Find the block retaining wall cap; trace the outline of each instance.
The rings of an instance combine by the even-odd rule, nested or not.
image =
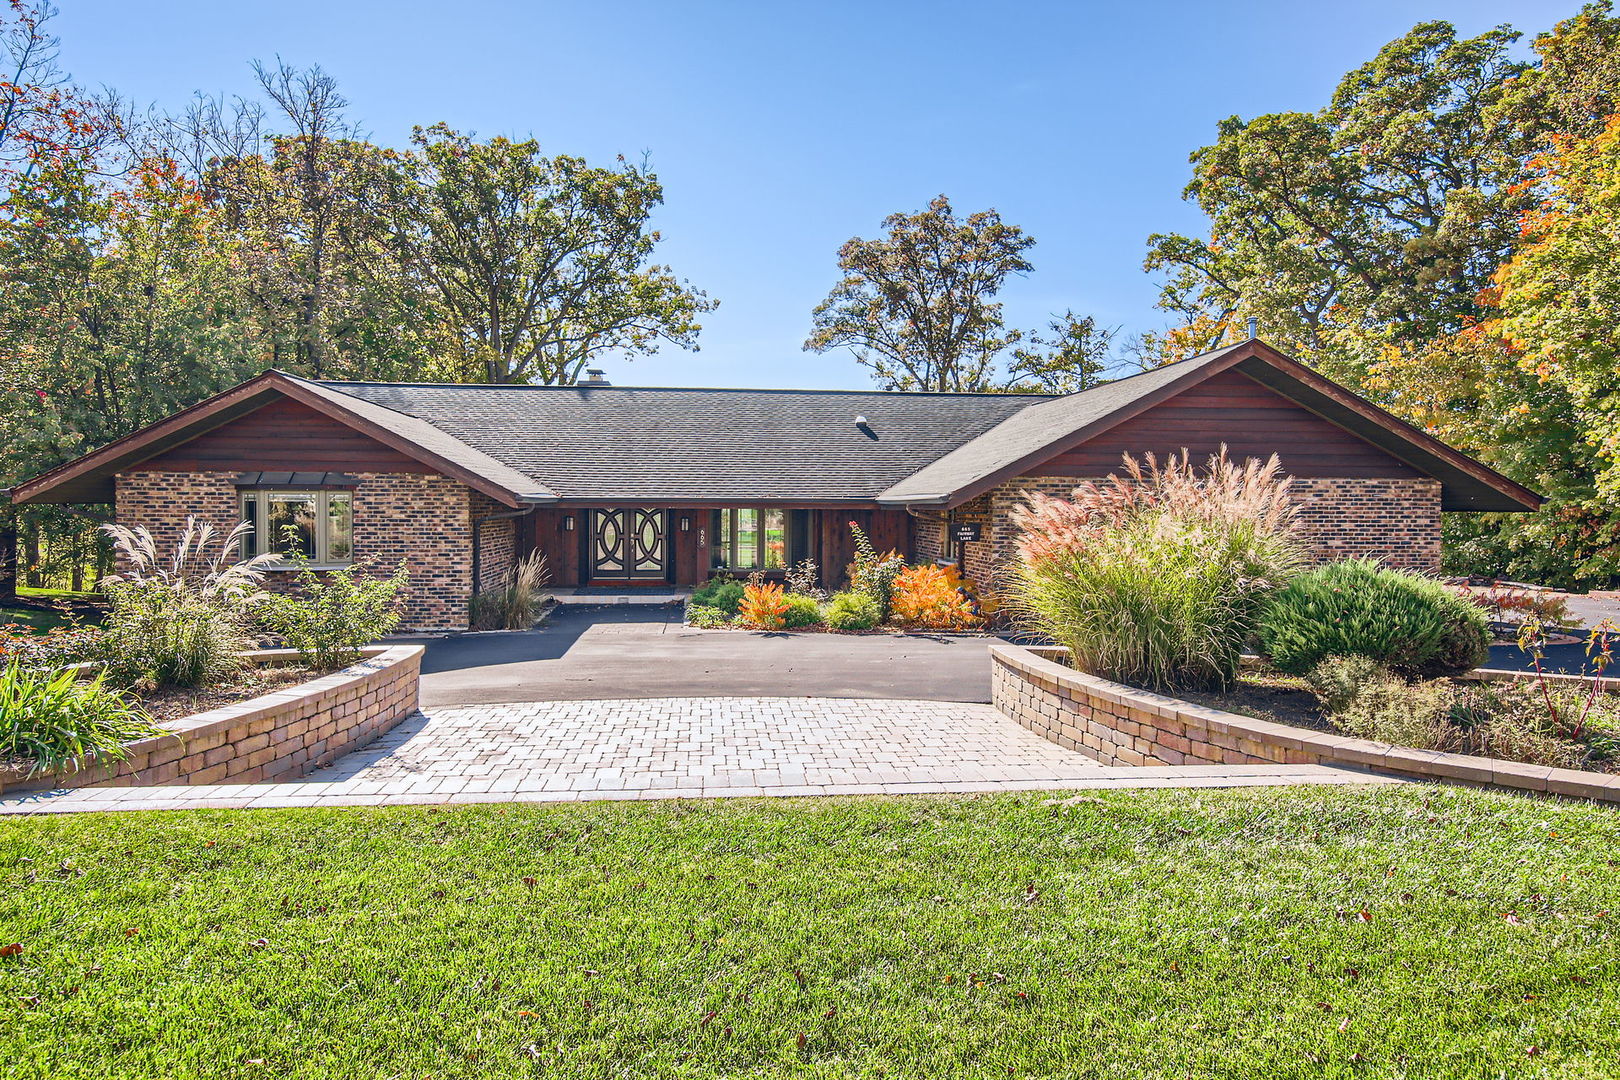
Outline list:
[[[1247,717],[1141,690],[1084,673],[1057,661],[1068,650],[1049,646],[1022,647],[1003,640],[991,642],[993,704],[1007,717],[1056,743],[1062,726],[1081,727],[1104,737],[1082,743],[1083,752],[1108,764],[1134,764],[1138,758],[1160,763],[1179,764],[1178,757],[1193,763],[1320,763],[1343,764],[1426,779],[1551,793],[1576,798],[1620,803],[1620,775],[1533,765],[1476,756],[1396,746]],[[1470,677],[1496,680],[1524,677],[1524,673],[1480,669]],[[1055,722],[1042,710],[1055,704],[1063,721]],[[1589,679],[1568,677],[1589,684]]]
[[[71,773],[28,776],[28,766],[0,768],[0,792],[48,788],[163,783],[215,783],[223,776],[246,783],[251,774],[304,753],[316,729],[309,718],[346,711],[341,723],[329,720],[323,754],[332,756],[389,729],[416,709],[423,646],[402,644],[362,648],[357,663],[305,683],[175,720],[164,725],[166,733],[126,744],[127,760],[116,765],[101,765]],[[250,663],[282,666],[299,659],[295,650],[258,650],[242,654]]]

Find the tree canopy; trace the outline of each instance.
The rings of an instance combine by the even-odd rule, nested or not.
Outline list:
[[[1615,339],[1616,285],[1615,113],[1620,106],[1620,22],[1601,0],[1535,38],[1535,60],[1517,61],[1509,51],[1519,35],[1506,26],[1463,40],[1447,22],[1421,23],[1347,76],[1320,110],[1224,120],[1214,143],[1192,153],[1193,177],[1185,192],[1211,219],[1207,239],[1167,233],[1151,237],[1145,267],[1162,275],[1161,305],[1176,321],[1150,341],[1162,361],[1236,339],[1243,318],[1257,317],[1268,340],[1550,497],[1540,515],[1456,515],[1447,522],[1447,564],[1453,569],[1575,585],[1620,580],[1620,478]]]

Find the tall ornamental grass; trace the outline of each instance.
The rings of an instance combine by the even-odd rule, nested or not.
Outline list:
[[[476,630],[527,630],[535,627],[551,598],[549,591],[549,567],[543,552],[534,551],[507,570],[496,587],[482,591],[471,599],[471,627]]]
[[[1223,448],[1199,470],[1184,451],[1160,463],[1153,455],[1123,458],[1123,474],[1077,486],[1068,500],[1032,493],[1011,518],[1021,532],[1011,587],[1013,613],[1025,627],[1070,648],[1076,668],[1120,682],[1163,690],[1225,685],[1233,680],[1262,599],[1301,567],[1307,553],[1298,528],[1298,509],[1277,457],[1233,463]]]
[[[125,682],[160,686],[197,687],[240,671],[251,609],[263,599],[263,568],[277,559],[273,553],[238,562],[237,553],[250,527],[246,522],[222,536],[210,525],[190,516],[172,551],[160,555],[153,535],[144,527],[103,526],[125,569],[102,582],[109,606],[103,625],[103,642],[111,669]]]

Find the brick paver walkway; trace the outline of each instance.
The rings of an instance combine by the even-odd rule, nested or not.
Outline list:
[[[1046,741],[1007,720],[989,705],[929,701],[804,698],[671,698],[530,703],[436,708],[408,720],[373,743],[298,781],[282,784],[103,788],[17,795],[0,799],[0,813],[232,806],[286,806],[785,795],[927,793],[1068,788],[1394,782],[1392,778],[1352,770],[1317,766],[1110,768]]]

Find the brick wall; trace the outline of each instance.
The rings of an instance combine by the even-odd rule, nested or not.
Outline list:
[[[421,645],[400,645],[368,649],[358,664],[298,686],[166,724],[167,734],[126,744],[126,761],[70,774],[27,777],[27,767],[0,770],[0,791],[64,787],[240,783],[244,784],[293,779],[390,729],[418,708]],[[284,661],[296,655],[281,650],[250,655],[259,662]]]
[[[466,628],[471,591],[471,492],[464,484],[436,474],[402,473],[354,473],[359,482],[354,492],[354,547],[357,560],[375,556],[378,573],[389,573],[404,558],[409,574],[401,630]],[[133,471],[116,477],[115,510],[119,524],[147,526],[157,540],[160,556],[170,551],[189,514],[211,522],[224,533],[238,522],[237,490],[232,483],[237,472]],[[269,571],[265,588],[281,592],[294,586],[290,572]]]
[[[1357,557],[1378,559],[1391,566],[1422,571],[1438,571],[1441,554],[1441,482],[1428,478],[1389,479],[1295,478],[1291,487],[1302,506],[1302,522],[1314,545],[1317,558],[1326,561]]]
[[[1354,557],[1376,558],[1398,568],[1437,571],[1440,559],[1440,481],[1430,479],[1295,478],[1292,487],[1302,506],[1302,522],[1318,559],[1325,561]],[[953,520],[981,520],[986,540],[965,545],[965,571],[971,578],[992,588],[1005,574],[1016,553],[1017,529],[1012,525],[1011,514],[1031,491],[1066,499],[1078,482],[1072,477],[1025,477],[1011,479],[953,512]]]
[[[1393,746],[1234,714],[1102,679],[1057,662],[1067,651],[1054,648],[1023,648],[1004,641],[991,641],[992,703],[1004,716],[1052,742],[1111,766],[1269,765],[1330,765],[1370,769],[1424,779],[1544,792],[1577,798],[1620,802],[1620,775],[1532,765],[1489,758]]]
[[[515,566],[519,518],[499,518],[489,519],[491,515],[512,513],[511,508],[499,503],[480,492],[469,490],[471,519],[477,523],[479,538],[479,579],[478,587],[480,591],[501,587],[505,575]]]

